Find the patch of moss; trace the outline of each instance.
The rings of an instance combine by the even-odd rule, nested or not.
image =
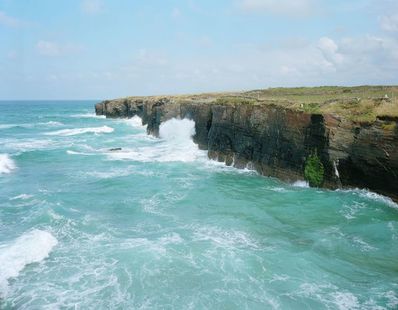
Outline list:
[[[318,187],[322,186],[324,179],[324,167],[319,157],[318,156],[316,151],[310,155],[307,159],[305,166],[304,173],[305,179],[310,183],[308,184],[312,187]]]
[[[394,122],[390,122],[387,124],[382,124],[382,129],[388,131],[394,131],[396,127],[396,123]]]

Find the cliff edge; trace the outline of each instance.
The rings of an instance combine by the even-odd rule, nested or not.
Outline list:
[[[319,186],[330,188],[347,187],[365,188],[389,196],[398,202],[398,100],[398,87],[389,86],[353,87],[280,88],[237,93],[220,93],[174,96],[132,97],[104,101],[95,105],[96,114],[112,118],[128,118],[138,115],[147,126],[148,133],[157,136],[162,122],[172,118],[188,118],[195,121],[196,133],[193,139],[201,149],[208,150],[208,157],[238,168],[250,167],[265,176],[276,177],[289,182],[311,178],[307,171],[315,172],[320,178]],[[309,163],[314,158],[318,163],[313,170]]]

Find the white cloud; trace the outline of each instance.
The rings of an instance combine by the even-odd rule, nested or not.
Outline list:
[[[315,9],[315,5],[314,0],[239,0],[238,5],[241,9],[247,12],[260,12],[274,14],[285,15],[299,17],[307,16],[311,14]]]
[[[326,61],[333,65],[338,65],[342,63],[344,59],[343,54],[339,53],[339,49],[337,44],[331,39],[327,37],[323,37],[319,40],[318,45],[318,47],[321,51]]]
[[[103,4],[101,0],[82,0],[81,4],[81,8],[84,13],[88,14],[93,15],[97,14],[101,12],[103,8]]]
[[[0,12],[0,25],[3,25],[7,27],[17,28],[17,27],[21,26],[22,22],[19,20],[13,17],[7,15],[5,12],[1,11]]]
[[[83,50],[81,46],[73,44],[60,44],[56,42],[49,41],[43,40],[39,40],[36,45],[36,49],[39,54],[43,56],[48,56],[52,57],[64,55],[77,53]]]
[[[398,14],[394,14],[396,15],[386,16],[384,16],[380,18],[380,25],[383,30],[391,32],[398,32]]]

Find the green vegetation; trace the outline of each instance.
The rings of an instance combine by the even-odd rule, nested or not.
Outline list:
[[[396,123],[394,122],[390,122],[387,124],[382,124],[382,128],[387,131],[394,131],[396,127]]]
[[[182,95],[167,96],[145,97],[145,100],[150,99],[154,100],[168,97],[172,101],[180,103],[189,103],[196,102],[214,104],[232,105],[239,104],[262,105],[272,105],[303,112],[308,113],[330,114],[356,122],[365,123],[370,123],[376,120],[377,117],[398,117],[398,86],[365,86],[351,87],[329,86],[316,87],[280,88],[273,88],[243,92],[190,94]],[[140,97],[130,97],[136,99]]]
[[[221,97],[216,99],[216,104],[218,104],[222,105],[229,104],[233,105],[236,104],[254,104],[258,101],[252,98],[248,98],[237,96],[227,96],[225,97]]]
[[[302,88],[274,88],[263,90],[257,90],[245,93],[245,96],[250,95],[265,103],[271,100],[284,107],[309,113],[319,113],[332,114],[357,122],[371,122],[375,121],[377,117],[387,116],[398,117],[398,86],[368,86],[350,87],[322,86],[324,87]]]
[[[309,183],[310,187],[318,187],[322,186],[324,178],[324,167],[321,161],[318,156],[316,151],[308,157],[305,166],[304,174],[305,178]]]

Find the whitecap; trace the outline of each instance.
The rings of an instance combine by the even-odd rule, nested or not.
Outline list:
[[[341,310],[347,310],[360,309],[360,305],[356,296],[349,292],[340,292],[338,291],[331,294],[332,299],[335,305]]]
[[[88,133],[100,134],[101,133],[110,133],[114,131],[114,129],[108,126],[102,126],[100,127],[95,127],[81,128],[67,129],[51,132],[44,133],[47,135],[71,136],[76,135]]]
[[[9,199],[9,200],[13,201],[11,200],[25,200],[29,199],[33,197],[33,195],[25,194],[21,194],[16,196],[15,196]]]
[[[31,128],[35,125],[33,124],[0,124],[0,129],[4,129],[19,128],[17,127],[22,128]]]
[[[309,188],[309,183],[306,181],[302,180],[298,180],[296,181],[291,185],[295,187],[305,188]]]
[[[94,155],[96,154],[90,153],[79,152],[71,150],[67,150],[66,153],[70,155],[78,155],[89,156]]]
[[[233,230],[224,230],[218,227],[208,226],[202,226],[194,230],[194,241],[208,241],[212,242],[215,246],[233,249],[240,248],[247,248],[258,249],[259,247],[256,241],[252,239],[250,235],[245,232],[241,231]]]
[[[174,118],[165,122],[160,125],[159,133],[160,139],[156,139],[151,146],[132,148],[123,148],[123,150],[119,152],[110,152],[106,153],[111,160],[131,160],[143,162],[192,162],[201,159],[207,161],[207,155],[205,151],[199,150],[198,146],[193,142],[192,138],[195,133],[195,123],[193,120],[185,119],[176,119]]]
[[[0,292],[3,296],[7,294],[8,286],[8,279],[17,277],[21,271],[25,268],[26,265],[39,262],[47,258],[52,249],[58,242],[56,238],[49,232],[35,229],[26,233],[19,237],[11,243],[0,246]]]
[[[269,186],[270,187],[266,187],[266,189],[272,191],[281,193],[290,192],[285,188],[281,187],[277,187]]]
[[[139,116],[135,115],[135,116],[129,119],[123,120],[126,123],[131,126],[136,128],[140,128],[144,129],[148,126],[142,124],[142,120]]]
[[[5,174],[9,173],[16,168],[15,162],[10,158],[8,154],[0,154],[0,174]]]
[[[102,119],[107,117],[104,115],[97,115],[94,113],[83,113],[81,114],[74,114],[70,116],[73,118],[100,118]]]
[[[62,122],[54,121],[47,121],[49,122],[38,123],[38,125],[42,125],[46,126],[51,127],[63,126],[64,124]]]
[[[16,124],[0,124],[0,129],[9,129],[19,126]]]
[[[363,198],[383,203],[393,208],[398,209],[398,204],[396,203],[390,198],[365,189],[361,189],[355,188],[357,189],[346,189],[342,190],[338,189],[335,191],[339,191],[349,193],[353,193],[358,195]]]
[[[52,145],[53,141],[49,140],[35,139],[23,139],[21,140],[9,140],[4,143],[6,147],[15,150],[24,152],[25,151],[36,150],[45,149]]]

